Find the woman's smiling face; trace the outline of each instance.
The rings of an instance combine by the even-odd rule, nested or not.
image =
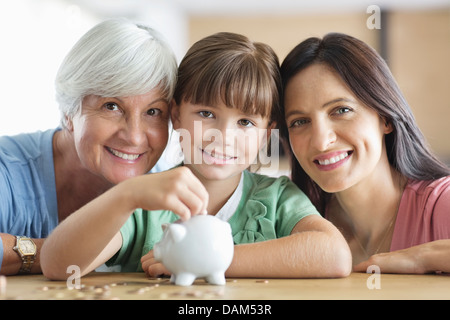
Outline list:
[[[169,105],[158,88],[144,94],[135,96],[110,98],[91,95],[84,98],[82,105],[81,112],[69,120],[68,129],[72,131],[78,156],[83,166],[96,175],[103,176],[107,181],[116,184],[128,178],[147,173],[156,163],[167,144],[168,136]]]
[[[307,174],[326,192],[338,192],[347,189],[360,182],[366,177],[373,173],[380,161],[381,157],[385,155],[384,136],[392,130],[375,111],[360,102],[337,74],[325,64],[314,64],[301,71],[289,80],[285,90],[285,118],[289,133],[290,144],[294,154],[300,164]]]

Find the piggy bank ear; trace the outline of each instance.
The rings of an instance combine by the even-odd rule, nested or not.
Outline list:
[[[187,231],[186,227],[180,224],[170,224],[168,227],[169,233],[175,243],[178,242],[180,242],[185,236],[187,232]]]
[[[170,223],[163,223],[161,226],[162,230],[164,231],[168,228],[169,224]]]

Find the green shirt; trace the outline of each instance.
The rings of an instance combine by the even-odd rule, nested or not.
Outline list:
[[[250,243],[279,238],[290,235],[293,228],[302,218],[311,214],[319,214],[305,194],[288,178],[284,176],[275,178],[244,171],[243,192],[237,209],[229,220],[235,245],[236,244]],[[179,219],[177,215],[170,211],[149,211],[137,209],[120,230],[123,241],[121,249],[107,264],[112,265],[121,265],[121,272],[129,272],[142,271],[140,258],[151,250],[155,244],[162,238],[162,224],[171,223]]]

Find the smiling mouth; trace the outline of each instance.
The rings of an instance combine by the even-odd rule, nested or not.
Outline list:
[[[329,158],[323,159],[318,159],[314,160],[315,163],[324,166],[334,164],[341,161],[345,159],[350,155],[352,154],[352,151],[347,151],[349,152],[344,152],[340,154]]]
[[[206,155],[216,159],[225,161],[234,159],[236,157],[228,156],[224,155],[216,153],[217,152],[211,152],[213,153],[208,152],[203,149],[202,148],[202,152],[206,154]]]
[[[126,160],[133,161],[137,159],[142,155],[140,154],[129,154],[118,151],[109,147],[107,147],[107,149],[110,153],[119,158]]]

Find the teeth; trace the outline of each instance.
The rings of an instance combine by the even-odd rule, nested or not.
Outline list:
[[[234,157],[223,156],[225,155],[220,155],[215,153],[213,154],[208,152],[204,150],[203,150],[205,153],[212,157],[219,159],[225,160],[229,160],[233,158]]]
[[[135,154],[135,155],[123,153],[119,151],[109,148],[110,152],[116,156],[125,160],[136,160],[139,156],[139,154]]]
[[[339,155],[340,156],[333,157],[329,159],[322,160],[318,160],[319,164],[322,165],[326,165],[333,164],[347,157],[348,155],[348,153],[346,152]]]

